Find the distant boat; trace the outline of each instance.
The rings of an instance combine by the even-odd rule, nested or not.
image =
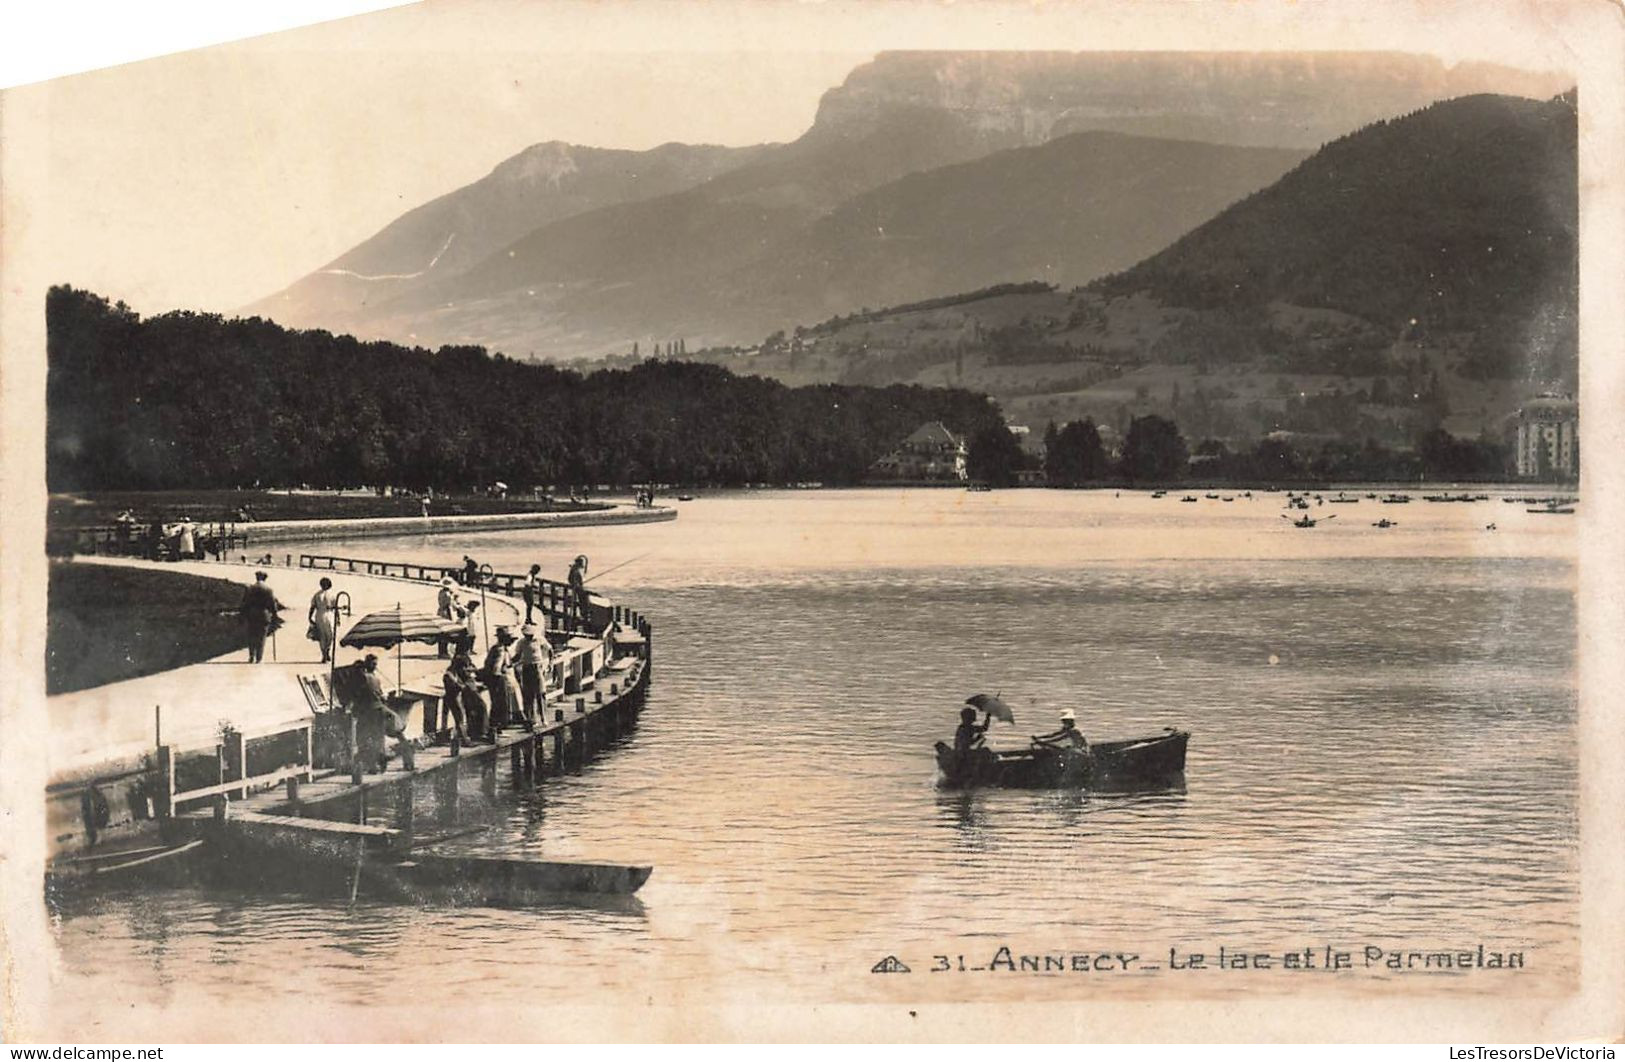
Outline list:
[[[1181,502],[1190,503],[1196,503],[1199,499],[1194,495],[1187,495],[1181,498]]]
[[[1385,529],[1397,526],[1397,522],[1387,518],[1383,518],[1370,525],[1374,527]]]
[[[1525,512],[1537,514],[1572,514],[1576,511],[1572,505],[1563,506],[1553,502],[1543,507],[1533,508],[1527,508]]]
[[[1203,496],[1210,500],[1216,500],[1221,496],[1216,493],[1208,493]]]
[[[1313,528],[1322,520],[1330,521],[1337,518],[1335,514],[1318,518],[1311,517],[1307,512],[1295,521],[1284,514],[1281,514],[1282,518],[1288,520],[1296,527],[1301,528]]]
[[[1409,495],[1395,494],[1392,493],[1382,499],[1382,503],[1387,504],[1403,504],[1408,503],[1412,500]]]
[[[991,486],[985,483],[973,483],[966,486],[966,490],[972,492],[988,492],[992,490]]]
[[[678,494],[675,499],[680,502],[690,502],[696,500],[696,496],[692,494],[683,494]]]
[[[1154,492],[1151,496],[1154,499],[1165,497],[1167,492],[1164,490],[1159,490]]]

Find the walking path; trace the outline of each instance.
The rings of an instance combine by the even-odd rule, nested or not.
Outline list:
[[[528,512],[481,515],[444,515],[425,517],[388,517],[341,519],[283,520],[236,524],[236,530],[247,536],[247,550],[252,552],[257,545],[274,542],[456,532],[562,527],[573,527],[656,522],[676,519],[677,509],[668,507],[639,508],[629,504],[614,504],[601,509],[552,512]]]
[[[297,677],[325,673],[317,644],[304,637],[309,603],[325,573],[350,596],[352,611],[339,625],[340,638],[362,615],[396,606],[433,613],[439,588],[432,584],[358,574],[325,572],[279,566],[268,566],[269,585],[286,609],[273,656],[270,642],[262,664],[249,664],[246,648],[205,662],[47,699],[49,774],[54,779],[152,752],[155,745],[154,708],[161,705],[164,743],[209,745],[225,721],[247,731],[304,718],[311,714]],[[72,563],[118,565],[232,580],[246,587],[253,581],[254,566],[206,561],[166,563],[120,558],[80,558]],[[445,665],[432,645],[404,645],[400,673],[408,688],[437,688]],[[486,595],[487,624],[493,635],[498,624],[516,625],[522,618],[522,608],[501,595]],[[358,660],[367,652],[377,652],[386,689],[396,680],[395,652],[338,647],[339,666]],[[486,650],[486,624],[475,623],[476,662]],[[458,587],[459,597],[478,599],[478,592]]]

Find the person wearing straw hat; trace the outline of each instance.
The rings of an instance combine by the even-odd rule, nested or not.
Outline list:
[[[1055,748],[1072,749],[1088,752],[1088,744],[1084,736],[1076,727],[1075,712],[1070,708],[1063,710],[1060,719],[1060,729],[1049,734],[1032,737],[1034,744]]]
[[[526,623],[521,629],[521,637],[512,650],[512,667],[517,673],[522,696],[523,713],[527,726],[534,727],[538,716],[545,708],[543,668],[548,665],[551,648],[545,640],[539,638],[537,626]]]
[[[516,721],[520,714],[520,700],[518,688],[513,678],[512,646],[515,640],[509,626],[499,625],[484,660],[481,676],[491,697],[492,727],[497,730],[505,729]]]
[[[456,596],[454,580],[448,575],[442,577],[437,602],[437,614],[440,618],[454,622],[462,621],[463,613]],[[438,644],[438,655],[442,658],[449,657],[450,638],[442,638]]]

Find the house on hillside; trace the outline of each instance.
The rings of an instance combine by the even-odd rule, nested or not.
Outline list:
[[[965,440],[951,432],[940,422],[930,422],[922,425],[901,442],[899,446],[872,466],[869,479],[885,481],[963,481],[969,478],[966,465],[968,449]]]

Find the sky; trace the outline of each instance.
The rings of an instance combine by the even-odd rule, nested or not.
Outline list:
[[[327,263],[412,207],[481,177],[510,155],[540,140],[639,149],[674,140],[738,145],[794,139],[811,124],[821,94],[883,48],[1413,48],[1422,39],[1449,60],[1473,57],[1545,67],[1566,61],[1558,45],[1524,29],[1463,31],[1466,4],[1317,5],[1313,22],[1299,4],[1209,5],[1215,17],[1193,18],[1190,3],[945,4],[908,2],[702,2],[695,0],[432,0],[427,2],[29,85],[5,93],[6,151],[30,151],[29,207],[44,277],[124,300],[144,314],[184,308],[231,312]],[[176,42],[197,43],[199,23],[182,21]],[[106,34],[131,33],[131,25],[112,22]]]

